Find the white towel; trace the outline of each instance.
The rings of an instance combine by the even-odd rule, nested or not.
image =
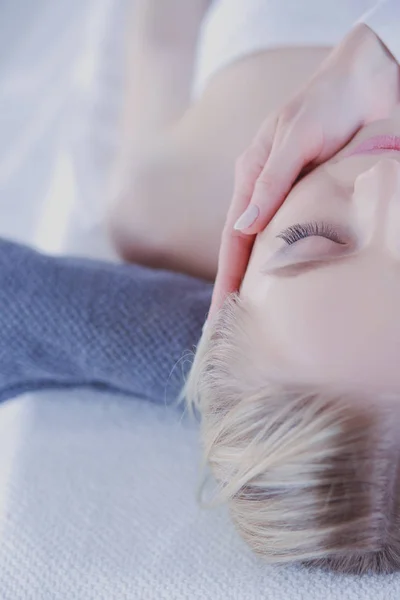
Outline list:
[[[0,448],[1,460],[0,479],[3,483],[0,523],[0,600],[398,600],[400,596],[400,575],[356,577],[306,570],[300,567],[268,567],[250,552],[235,532],[224,509],[208,511],[197,507],[194,494],[198,479],[199,452],[197,427],[170,409],[141,402],[86,392],[52,392],[26,396],[1,407]]]

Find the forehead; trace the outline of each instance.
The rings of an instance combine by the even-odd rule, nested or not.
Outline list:
[[[387,267],[372,257],[355,257],[346,263],[333,263],[329,266],[294,277],[286,278],[272,278],[268,283],[268,293],[264,294],[263,306],[258,305],[266,336],[272,337],[273,346],[289,367],[301,378],[316,382],[329,380],[345,384],[363,384],[400,388],[400,279],[398,271]]]
[[[257,237],[256,246],[269,238],[276,227],[283,228],[293,223],[297,218],[300,222],[309,217],[313,219],[323,218],[332,213],[342,214],[344,209],[348,210],[348,201],[354,185],[354,180],[337,179],[328,169],[326,165],[321,165],[298,182],[292,189],[268,225]]]

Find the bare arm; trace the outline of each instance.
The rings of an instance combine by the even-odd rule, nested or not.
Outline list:
[[[151,139],[180,118],[189,105],[192,75],[195,59],[198,34],[202,20],[211,0],[137,0],[133,5],[127,27],[126,74],[127,85],[123,123],[124,140],[130,150],[135,149],[140,152],[143,143],[149,144]]]

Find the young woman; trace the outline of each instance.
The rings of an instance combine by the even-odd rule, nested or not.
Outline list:
[[[216,277],[219,246],[223,239],[210,321],[199,345],[185,394],[200,409],[206,458],[219,485],[218,499],[228,502],[235,525],[254,550],[272,562],[302,561],[352,572],[387,571],[400,568],[399,374],[400,330],[398,314],[400,299],[400,131],[398,44],[399,2],[339,1],[332,3],[222,0],[212,6],[201,31],[202,53],[195,81],[196,101],[189,105],[189,66],[194,62],[196,34],[206,3],[196,0],[178,22],[172,1],[161,21],[149,0],[137,16],[132,53],[133,85],[127,104],[127,123],[115,201],[110,218],[111,233],[121,255],[129,260],[186,272],[211,279]],[[238,164],[235,191],[232,183],[235,160],[244,157]]]

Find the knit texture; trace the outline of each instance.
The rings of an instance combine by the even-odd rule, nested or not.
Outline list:
[[[400,600],[400,574],[385,576],[346,576],[294,566],[269,566],[251,552],[235,531],[225,508],[202,510],[196,503],[196,489],[199,479],[199,449],[197,424],[169,407],[112,394],[77,389],[34,393],[0,405],[0,482],[0,596],[1,600]]]
[[[41,389],[71,387],[88,387],[127,394],[157,402],[169,403],[176,399],[188,371],[193,350],[199,338],[211,299],[212,285],[201,280],[169,271],[148,269],[137,265],[117,264],[86,259],[47,256],[22,245],[0,240],[0,315],[1,320],[0,361],[0,400],[5,400],[26,391]]]

